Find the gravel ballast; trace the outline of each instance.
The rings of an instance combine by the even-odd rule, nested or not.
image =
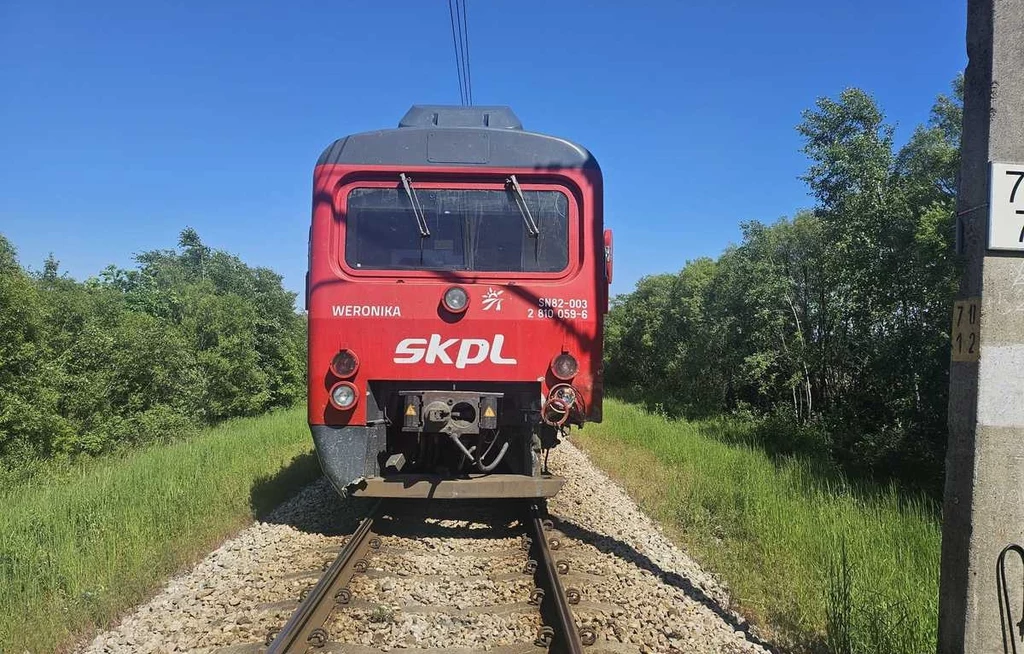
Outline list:
[[[564,488],[547,503],[562,545],[558,555],[572,566],[562,584],[580,590],[581,602],[573,608],[578,624],[595,630],[599,640],[588,652],[768,652],[747,630],[744,620],[729,610],[727,590],[663,535],[618,485],[593,466],[580,450],[567,441],[551,452],[551,471],[567,478]],[[353,603],[336,614],[329,626],[330,639],[387,650],[429,647],[456,647],[482,651],[506,644],[532,642],[541,623],[537,610],[526,603],[534,581],[520,573],[526,558],[515,528],[486,506],[469,505],[460,514],[448,508],[401,531],[382,534],[383,548],[372,557],[368,573],[352,579]],[[294,609],[296,599],[317,577],[372,505],[368,500],[341,500],[323,478],[209,554],[190,571],[171,580],[154,598],[125,617],[117,627],[99,635],[80,652],[204,653],[244,643],[262,643],[270,631],[280,628]]]

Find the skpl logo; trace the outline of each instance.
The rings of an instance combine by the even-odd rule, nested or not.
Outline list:
[[[503,357],[501,352],[504,342],[504,335],[498,334],[494,336],[492,341],[472,338],[462,339],[455,338],[443,340],[439,334],[432,334],[429,339],[421,338],[410,338],[402,340],[397,344],[393,361],[397,364],[414,364],[422,361],[427,364],[439,363],[445,365],[453,365],[453,351],[455,368],[463,369],[468,365],[478,364],[488,360],[496,365],[517,365],[517,359]]]
[[[495,291],[493,288],[489,287],[487,292],[482,299],[482,307],[485,311],[490,310],[501,311],[503,298],[501,297],[504,291],[502,290]]]

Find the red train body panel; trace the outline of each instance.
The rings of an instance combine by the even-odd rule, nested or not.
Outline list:
[[[307,295],[309,317],[308,416],[323,467],[339,491],[387,495],[366,480],[395,481],[409,489],[412,474],[435,490],[446,480],[482,481],[483,473],[544,477],[538,453],[554,445],[567,425],[602,419],[602,338],[610,274],[610,237],[603,228],[601,172],[587,151],[567,142],[518,130],[516,117],[503,108],[413,108],[398,129],[348,137],[332,145],[315,168]],[[537,485],[506,483],[481,491],[456,490],[446,496],[551,494]]]

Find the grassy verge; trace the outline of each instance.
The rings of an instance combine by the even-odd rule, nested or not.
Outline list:
[[[714,435],[726,427],[735,436],[736,423],[670,421],[618,401],[606,401],[604,424],[589,426],[575,439],[600,467],[608,471],[706,567],[726,580],[741,612],[767,628],[782,645],[800,650],[882,654],[931,651],[935,650],[940,533],[936,507],[925,499],[903,495],[895,489],[852,485],[836,472],[794,458],[776,459],[753,447],[726,443]]]
[[[50,651],[107,624],[127,608],[144,599],[159,583],[252,519],[253,515],[276,504],[301,484],[320,474],[305,423],[303,407],[255,418],[234,420],[182,442],[153,446],[35,477],[0,491],[0,652]]]

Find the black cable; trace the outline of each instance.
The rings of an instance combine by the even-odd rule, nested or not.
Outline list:
[[[466,0],[461,0],[462,4],[462,19],[464,43],[463,51],[465,68],[464,78],[466,81],[468,105],[472,106],[473,102],[471,77],[470,54],[468,30],[468,17],[466,4]]]
[[[465,45],[465,9],[463,0],[455,0],[456,22],[459,34],[458,38],[460,54],[459,64],[460,64],[465,94],[463,102],[463,106],[468,106],[472,103],[468,81],[468,71],[466,63],[467,53]]]
[[[500,434],[500,430],[495,430],[494,438],[492,440],[490,444],[479,458],[482,460],[490,453],[494,445],[499,439]],[[484,435],[481,431],[480,439],[481,447],[482,447],[484,440]]]
[[[999,604],[1002,635],[1004,652],[1008,653],[1017,654],[1017,644],[1018,632],[1024,640],[1024,615],[1019,622],[1014,623],[1010,608],[1009,593],[1006,578],[1005,560],[1008,553],[1012,551],[1020,557],[1022,564],[1024,564],[1024,549],[1020,545],[1010,544],[1003,549],[997,558],[996,569],[997,600]],[[1010,647],[1006,648],[1008,642]]]
[[[466,83],[464,61],[464,55],[462,33],[462,22],[460,4],[460,0],[454,0],[455,22],[457,33],[457,64],[462,81],[463,87],[463,94],[460,100],[462,105],[465,106],[468,100],[468,89]]]
[[[448,0],[454,52],[455,52],[456,65],[458,77],[460,98],[460,104],[466,105],[463,81],[461,58],[459,46],[460,37],[457,41],[456,35],[455,18],[456,12],[453,8],[452,0]]]

